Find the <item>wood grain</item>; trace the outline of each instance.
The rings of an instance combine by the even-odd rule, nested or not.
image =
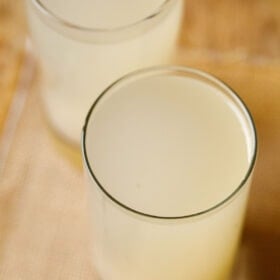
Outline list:
[[[23,56],[24,51],[25,25],[22,10],[23,10],[22,3],[18,0],[9,1],[5,0],[0,0],[0,136],[2,131],[14,93],[16,89],[19,71]]]
[[[240,55],[247,59],[258,57],[265,57],[271,59],[277,59],[279,62],[280,54],[280,1],[276,0],[197,0],[193,1],[186,1],[185,6],[185,11],[184,24],[182,32],[182,44],[186,49],[207,50],[222,54],[226,52],[236,55]]]

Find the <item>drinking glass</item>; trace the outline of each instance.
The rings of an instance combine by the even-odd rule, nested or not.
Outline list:
[[[178,37],[183,8],[183,0],[109,0],[105,1],[89,0],[78,1],[74,0],[27,0],[27,9],[31,34],[41,67],[41,94],[44,111],[51,128],[65,141],[78,147],[84,118],[88,109],[88,104],[92,103],[101,91],[105,89],[109,84],[124,74],[142,67],[168,63],[173,55]]]
[[[89,192],[89,200],[93,243],[92,258],[98,278],[103,280],[171,280],[225,280],[229,277],[238,245],[253,171],[256,159],[257,141],[255,127],[251,116],[246,106],[233,90],[219,80],[206,73],[190,68],[175,66],[167,66],[140,70],[127,75],[110,85],[98,98],[92,106],[87,116],[83,130],[82,147]]]

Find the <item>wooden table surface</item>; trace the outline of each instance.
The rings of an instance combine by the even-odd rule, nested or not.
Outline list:
[[[262,279],[276,280],[280,279],[280,99],[280,0],[187,0],[185,8],[185,15],[176,63],[196,67],[214,74],[226,82],[237,91],[248,105],[256,122],[259,139],[259,153],[256,173],[251,192],[242,245],[239,255],[235,279],[242,280],[257,280]],[[29,224],[23,219],[28,219],[28,211],[22,217],[22,227],[16,227],[8,221],[18,208],[18,194],[21,190],[16,178],[12,173],[26,174],[23,167],[25,154],[21,154],[22,149],[32,149],[29,136],[18,140],[13,140],[13,145],[23,145],[9,154],[7,170],[0,177],[0,187],[0,250],[0,279],[38,279],[33,275],[40,275],[40,269],[35,264],[24,274],[26,267],[23,260],[19,262],[12,254],[15,241],[29,239],[23,229]],[[5,125],[10,117],[9,109],[14,99],[23,57],[25,28],[22,4],[20,0],[10,1],[0,0],[0,136],[1,144],[5,139]],[[33,120],[31,114],[26,111],[22,116],[23,120],[17,133],[18,137],[23,137],[25,130],[35,127],[39,130],[40,124]],[[32,96],[26,106],[37,106]],[[55,279],[49,274],[45,274],[40,279]],[[25,197],[30,204],[34,206],[31,195]],[[25,254],[33,255],[29,252],[18,253],[19,258]],[[88,279],[88,272],[85,277],[68,279]],[[57,159],[50,159],[53,163],[57,163]],[[81,179],[74,177],[77,182]],[[2,270],[4,266],[8,271]]]

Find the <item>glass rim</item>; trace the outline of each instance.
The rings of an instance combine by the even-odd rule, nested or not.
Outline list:
[[[145,217],[164,220],[174,220],[183,219],[201,216],[212,212],[222,207],[236,197],[246,184],[250,177],[255,166],[258,147],[258,143],[256,127],[252,116],[247,106],[238,94],[233,89],[220,79],[209,73],[194,68],[183,66],[155,66],[134,71],[123,76],[108,86],[98,97],[91,106],[87,114],[82,131],[81,145],[82,151],[82,155],[85,165],[91,177],[106,197],[110,199],[114,203],[124,209],[132,213]],[[150,76],[162,73],[175,73],[173,72],[184,74],[189,76],[192,75],[202,79],[213,85],[219,86],[220,89],[224,89],[238,104],[234,103],[239,110],[243,110],[241,112],[246,114],[245,118],[251,126],[252,130],[250,134],[250,138],[253,139],[253,145],[252,154],[250,154],[249,164],[245,175],[237,187],[222,200],[212,206],[200,211],[194,211],[194,213],[184,215],[168,216],[155,215],[140,211],[129,206],[119,200],[112,195],[106,189],[100,182],[92,169],[87,153],[86,140],[88,125],[92,115],[100,101],[114,88],[120,84],[124,83],[134,78],[145,77],[146,75]]]
[[[44,4],[42,0],[31,0],[31,1],[41,14],[45,16],[50,20],[54,21],[58,24],[73,30],[89,33],[104,34],[108,34],[128,30],[136,27],[147,21],[150,21],[156,18],[160,15],[164,13],[172,3],[179,0],[165,0],[154,10],[148,15],[129,24],[110,28],[102,28],[88,27],[84,25],[80,25],[76,23],[72,23],[72,22],[66,19],[55,13],[49,8]]]

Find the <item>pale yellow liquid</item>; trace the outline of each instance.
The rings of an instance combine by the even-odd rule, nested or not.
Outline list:
[[[172,77],[152,77],[129,84],[103,100],[94,112],[89,123],[86,143],[90,163],[98,180],[113,197],[135,210],[158,216],[180,216],[193,214],[213,207],[234,192],[245,177],[253,151],[252,128],[233,102],[216,88],[191,78]],[[152,219],[133,214],[123,209],[108,199],[91,180],[93,215],[94,262],[101,279],[116,280],[144,279],[149,280],[219,280],[228,278],[238,242],[249,186],[244,187],[235,198],[216,211],[194,218],[172,221]]]
[[[154,12],[157,12],[166,0],[143,0],[139,1],[131,0],[84,0],[80,1],[74,0],[41,0],[43,4],[51,10],[54,14],[58,15],[64,20],[80,26],[103,29],[108,28],[117,28],[129,25],[141,20],[149,16]]]
[[[155,23],[147,21],[143,24],[127,30],[122,30],[117,36],[112,30],[101,34],[90,30],[86,35],[76,29],[71,31],[61,26],[57,27],[57,20],[50,20],[43,17],[33,5],[31,0],[27,0],[27,7],[31,33],[38,56],[42,70],[41,92],[45,112],[52,127],[65,139],[78,146],[80,139],[83,122],[90,105],[109,84],[123,75],[138,68],[159,64],[169,63],[175,50],[183,8],[183,0],[174,0],[162,18]],[[54,15],[59,16],[60,19],[82,27],[107,29],[128,26],[143,19],[159,10],[165,0],[105,0],[92,1],[86,0],[81,1],[75,0],[43,0],[42,2]]]

